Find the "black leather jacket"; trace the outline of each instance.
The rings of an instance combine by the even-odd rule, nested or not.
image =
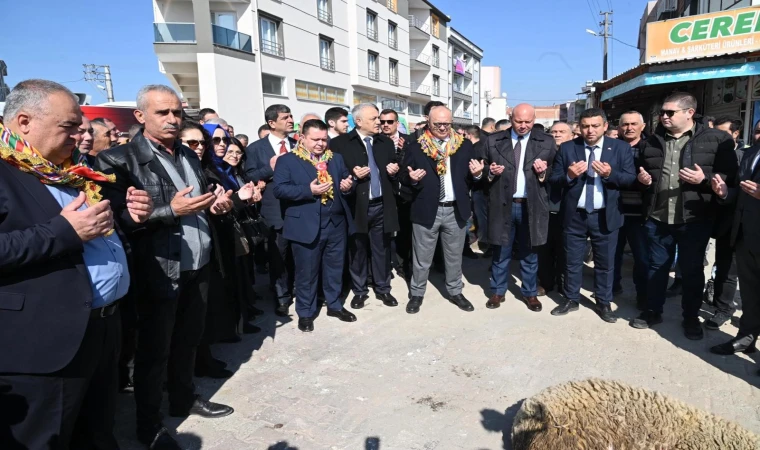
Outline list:
[[[110,200],[114,216],[131,241],[135,271],[134,282],[139,283],[140,289],[148,289],[151,296],[173,298],[176,293],[180,276],[180,255],[182,243],[180,220],[173,213],[170,204],[177,192],[175,185],[161,163],[156,158],[144,134],[138,134],[131,142],[100,153],[95,162],[96,169],[105,173],[116,175],[116,184],[103,184],[102,195]],[[149,219],[143,224],[138,224],[133,221],[126,210],[126,191],[131,186],[149,192],[154,204],[154,210]],[[196,154],[177,140],[174,146],[174,152],[181,152],[188,160],[202,186],[203,192],[208,190],[207,182]],[[210,220],[212,243],[215,239],[215,231]]]

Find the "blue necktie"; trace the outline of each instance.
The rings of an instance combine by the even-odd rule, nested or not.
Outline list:
[[[366,146],[368,157],[370,172],[370,192],[372,197],[376,198],[380,197],[380,175],[379,170],[375,161],[373,152],[372,139],[369,137],[364,138]]]
[[[588,166],[586,180],[586,199],[585,208],[588,214],[594,212],[594,196],[595,178],[593,175],[593,171],[592,164],[595,160],[594,150],[597,146],[585,146],[589,151]]]

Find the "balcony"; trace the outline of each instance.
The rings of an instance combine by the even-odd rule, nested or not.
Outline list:
[[[440,58],[438,57],[433,57],[432,59],[432,63],[433,67],[440,68]]]
[[[214,44],[233,49],[249,53],[253,53],[251,36],[240,32],[216,25],[212,24],[212,38]]]
[[[398,42],[396,37],[393,37],[389,36],[388,41],[388,46],[392,49],[397,50],[398,48]]]
[[[390,74],[389,77],[389,83],[394,86],[398,86],[399,84],[399,76],[396,74]]]
[[[333,21],[331,12],[325,9],[319,8],[318,9],[318,19],[323,22],[332,25]]]
[[[428,71],[430,68],[432,58],[428,54],[424,53],[417,49],[411,49],[410,53],[411,61],[411,70],[417,70]]]
[[[398,9],[397,8],[397,1],[395,0],[387,0],[386,5],[389,10],[395,13],[397,13]]]
[[[261,42],[261,49],[262,53],[280,57],[284,57],[284,52],[282,44],[273,41],[262,39]]]
[[[321,68],[326,70],[333,71],[335,70],[334,60],[329,58],[325,58],[324,57],[320,58],[320,64]]]
[[[195,28],[195,23],[154,23],[154,43],[168,43],[191,44],[196,43]]]
[[[422,84],[420,83],[412,82],[411,85],[411,90],[414,95],[414,93],[426,96],[430,96],[431,88],[429,85]]]
[[[459,110],[460,111],[455,111],[453,115],[455,118],[472,119],[472,113],[467,111],[463,111]]]
[[[376,29],[370,28],[368,29],[367,30],[367,38],[373,41],[377,42],[378,40],[378,33]]]
[[[440,86],[434,86],[433,89],[433,96],[441,96],[440,91]]]
[[[467,101],[472,102],[472,94],[470,90],[463,89],[458,86],[454,85],[452,88],[453,93],[453,97],[459,99]]]
[[[379,81],[379,73],[377,69],[373,69],[371,68],[369,69],[368,70],[368,78],[371,80],[375,81]]]
[[[472,79],[473,75],[471,70],[470,68],[466,68],[465,71],[465,75],[464,73],[465,78],[470,79]]]
[[[415,39],[428,39],[430,35],[429,25],[423,20],[413,15],[409,15],[408,17],[410,28],[410,38]]]

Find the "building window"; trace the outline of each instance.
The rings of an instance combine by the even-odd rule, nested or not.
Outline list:
[[[354,91],[353,104],[356,105],[363,103],[367,103],[376,104],[377,100],[377,96],[376,95],[360,93],[361,92]]]
[[[439,47],[438,47],[434,45],[432,47],[432,65],[437,68],[440,68],[440,58],[439,60],[440,54]]]
[[[374,41],[378,41],[378,37],[377,22],[378,22],[376,13],[375,13],[367,9],[366,20],[366,27],[367,29],[366,34],[368,38]]]
[[[295,80],[296,92],[296,97],[300,100],[304,100],[322,102],[334,104],[345,104],[345,89],[343,89],[327,86],[317,84],[299,80]]]
[[[439,38],[440,38],[440,22],[439,18],[435,15],[431,13],[431,33],[434,37]]]
[[[214,25],[225,28],[231,30],[237,30],[237,17],[235,13],[229,12],[212,12],[213,17],[213,21]]]
[[[387,0],[387,8],[392,11],[392,12],[397,13],[397,0]]]
[[[262,74],[262,88],[264,94],[270,94],[283,96],[285,95],[284,88],[284,78],[279,76],[263,73]]]
[[[323,22],[332,25],[331,0],[317,0],[317,7],[318,19]]]
[[[398,61],[391,59],[389,59],[389,81],[391,85],[397,86],[399,85],[398,66]]]
[[[416,115],[422,115],[423,111],[423,107],[421,104],[409,102],[408,105],[409,114]]]
[[[260,21],[261,47],[261,52],[275,56],[284,57],[282,29],[280,20],[267,17],[261,16]]]
[[[335,70],[334,64],[333,41],[328,38],[320,36],[319,43],[320,65],[322,69],[333,71]]]
[[[436,75],[433,75],[433,95],[438,96],[440,96],[440,77]]]
[[[379,80],[378,63],[379,55],[372,52],[368,52],[368,75],[369,79],[377,81]]]
[[[389,21],[388,24],[388,46],[393,49],[398,49],[397,26],[397,24]]]

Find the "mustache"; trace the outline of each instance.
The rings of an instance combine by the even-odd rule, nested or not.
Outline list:
[[[174,124],[167,124],[162,128],[165,130],[179,130],[179,126],[178,126]]]

